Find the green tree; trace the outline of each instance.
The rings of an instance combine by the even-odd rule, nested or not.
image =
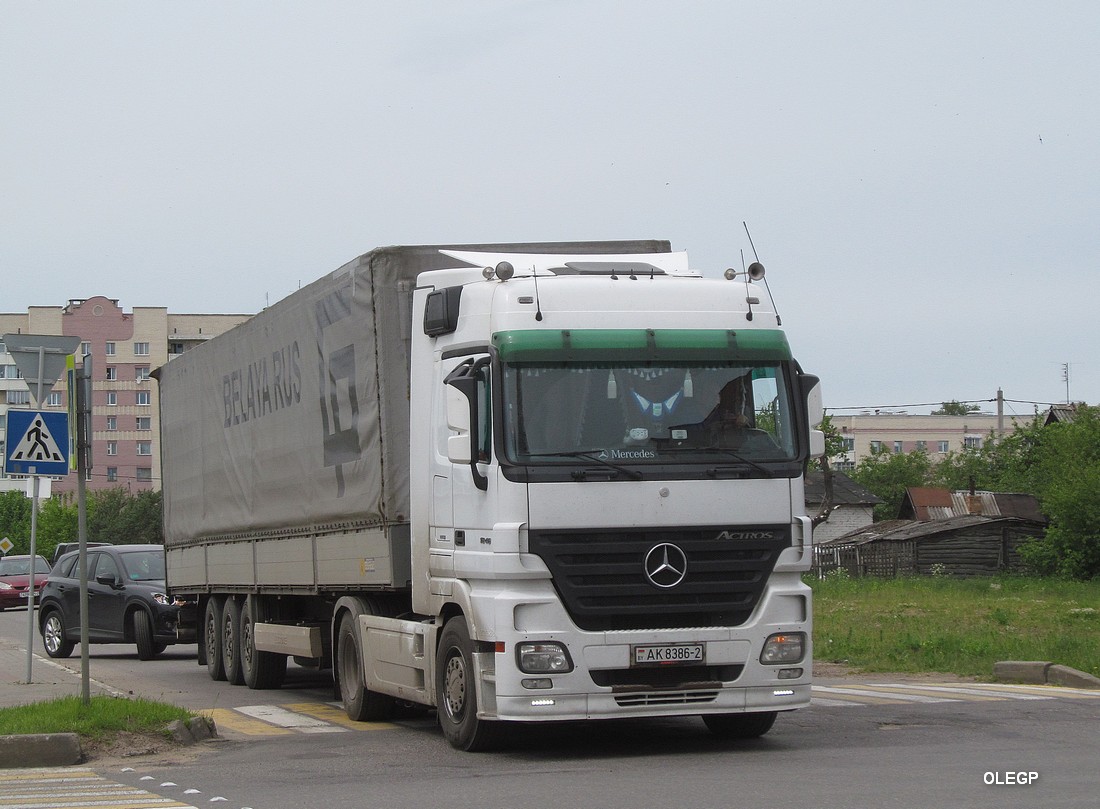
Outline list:
[[[894,453],[879,448],[861,460],[851,474],[852,478],[884,501],[874,508],[875,521],[896,518],[907,488],[931,485],[933,465],[927,453],[919,450],[908,453]]]
[[[825,436],[825,459],[834,458],[845,455],[846,451],[846,445],[844,437],[840,432],[833,424],[830,415],[826,413],[818,429],[822,430]],[[815,465],[821,469],[822,464],[821,460],[816,460]]]
[[[29,544],[31,521],[31,507],[32,501],[21,491],[7,491],[0,494],[0,538],[7,537],[15,546],[13,553],[27,553],[29,549]]]
[[[1044,512],[1051,521],[1044,538],[1027,544],[1020,550],[1025,561],[1038,571],[1080,579],[1100,577],[1100,408],[1082,406],[1077,409],[1073,422],[1052,424],[1043,428],[1040,441],[1032,453],[1036,468],[1033,480]]]
[[[980,412],[980,405],[961,403],[955,400],[942,403],[941,410],[932,411],[931,415],[939,415],[964,416],[971,413]]]

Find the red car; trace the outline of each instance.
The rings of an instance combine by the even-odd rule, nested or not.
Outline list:
[[[28,587],[30,579],[31,557],[27,554],[0,558],[0,611],[9,608],[27,606],[29,599]],[[35,556],[35,592],[37,605],[37,595],[47,578],[51,568],[46,559],[41,556]]]

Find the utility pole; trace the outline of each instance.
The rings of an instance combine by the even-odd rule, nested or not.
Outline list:
[[[1062,372],[1063,378],[1066,388],[1066,404],[1069,405],[1073,403],[1070,397],[1070,365],[1068,362],[1062,364]]]
[[[1002,389],[998,387],[996,400],[997,404],[997,434],[999,439],[1003,438],[1004,434],[1004,398]]]

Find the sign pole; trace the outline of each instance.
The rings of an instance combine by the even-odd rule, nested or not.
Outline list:
[[[32,667],[34,643],[34,621],[37,575],[36,541],[40,488],[40,478],[35,472],[37,468],[32,468],[32,509],[31,522],[28,596],[27,613],[27,648],[26,683],[32,683]],[[41,406],[45,358],[45,346],[39,346],[36,403],[37,408]]]

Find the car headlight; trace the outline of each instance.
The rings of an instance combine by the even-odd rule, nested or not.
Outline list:
[[[154,592],[151,596],[154,601],[158,604],[167,606],[174,604],[167,594],[156,592]]]
[[[797,633],[779,633],[769,636],[764,645],[760,657],[760,663],[768,665],[795,663],[799,662],[803,659],[805,644],[805,633],[795,632]]]
[[[13,587],[9,584],[5,582],[0,582],[0,590],[9,590],[16,589]]]
[[[531,674],[542,673],[566,673],[573,670],[573,664],[567,650],[563,644],[555,642],[521,642],[516,646],[517,665],[522,672]]]

